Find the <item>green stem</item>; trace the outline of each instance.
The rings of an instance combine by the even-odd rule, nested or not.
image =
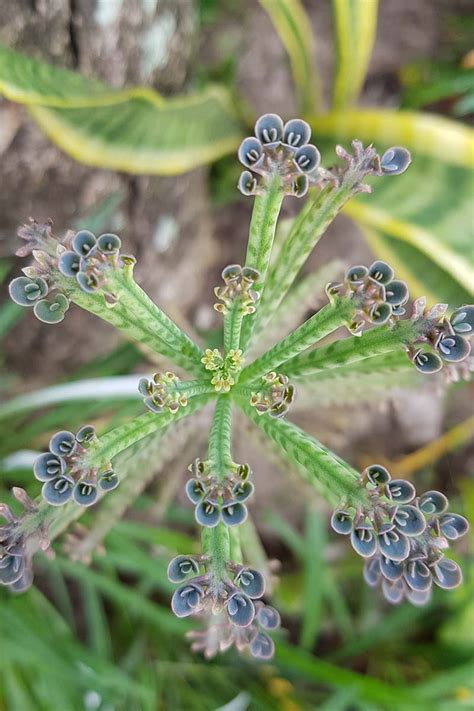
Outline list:
[[[107,466],[109,462],[121,452],[148,435],[184,418],[191,414],[208,402],[213,392],[208,385],[202,385],[201,395],[197,394],[190,398],[187,406],[181,407],[174,415],[167,411],[158,414],[151,412],[147,412],[140,416],[113,429],[100,437],[97,442],[92,445],[84,460],[84,466],[95,467]]]
[[[281,178],[274,174],[264,194],[255,198],[250,227],[245,266],[258,270],[261,275],[260,289],[264,282],[271,255],[277,221],[284,195],[281,184]]]
[[[239,564],[243,564],[243,556],[241,542],[241,537],[240,532],[241,526],[234,526],[228,529],[229,533],[230,547],[230,560],[235,563]]]
[[[212,464],[212,473],[220,479],[224,479],[227,475],[232,464],[231,449],[231,411],[232,403],[231,398],[226,395],[220,395],[217,400],[209,437],[208,458]],[[215,581],[219,581],[226,577],[226,563],[231,559],[231,541],[229,529],[222,522],[213,528],[203,528],[201,539],[203,553],[209,557],[211,575]]]
[[[344,180],[341,185],[335,188],[328,185],[319,192],[310,197],[294,222],[291,231],[283,245],[274,264],[270,269],[259,309],[255,321],[255,327],[263,327],[271,316],[278,308],[307,258],[329,225],[354,193],[354,182],[350,180]]]
[[[382,326],[371,329],[357,337],[350,337],[299,355],[289,360],[281,367],[281,371],[289,377],[295,377],[302,378],[314,375],[323,370],[340,367],[368,358],[400,350],[404,345],[416,337],[419,328],[412,320],[398,321],[394,327]]]
[[[191,373],[203,375],[200,361],[202,350],[182,332],[177,325],[163,313],[135,283],[131,275],[122,269],[112,273],[109,280],[110,290],[120,298],[114,306],[108,305],[102,293],[92,294],[85,293],[75,284],[74,280],[61,276],[56,281],[58,286],[72,302],[109,323],[122,332],[133,341],[147,347],[154,352],[164,356]]]
[[[25,516],[20,525],[19,531],[27,535],[31,535],[30,554],[38,550],[40,541],[37,536],[32,535],[43,525],[47,526],[48,536],[51,541],[58,536],[74,521],[84,514],[86,509],[72,501],[61,507],[53,507],[40,497],[35,498],[36,509]],[[134,449],[133,457],[128,457],[128,452],[118,457],[115,468],[121,482],[128,477],[138,469],[143,475],[145,479],[148,475],[148,465],[153,464],[152,469],[156,470],[156,464],[160,459],[160,455],[155,456],[150,459],[146,456],[152,448],[156,446],[157,439],[153,438],[153,443],[143,442],[147,447],[137,453]],[[187,407],[181,410],[174,416],[169,416],[174,422],[195,412],[208,402],[209,397],[200,396],[191,400]],[[113,434],[120,434],[121,426],[104,435],[102,439],[106,438]],[[115,492],[99,492],[99,497],[107,496],[114,497]],[[161,426],[163,430],[168,426],[161,421]],[[155,418],[160,418],[160,415],[155,415]],[[161,431],[159,440],[161,441]]]
[[[260,536],[258,531],[250,514],[248,518],[239,528],[240,540],[243,556],[249,566],[257,569],[264,574],[266,582],[266,591],[268,595],[272,592],[272,573],[269,565],[269,561]]]
[[[359,506],[367,502],[365,490],[359,486],[359,474],[348,464],[298,427],[281,419],[274,419],[266,415],[259,415],[254,408],[245,401],[239,399],[238,403],[240,407],[250,420],[263,430],[280,451],[288,462],[293,466],[314,489],[331,503],[337,505],[341,504]]]
[[[229,469],[232,465],[231,446],[231,417],[232,399],[227,395],[220,395],[217,399],[213,420],[209,436],[208,457],[212,464],[212,471],[218,478],[223,479],[228,475]]]
[[[276,369],[290,359],[309,348],[317,342],[341,326],[349,323],[354,312],[354,304],[348,298],[338,298],[326,305],[298,328],[283,339],[243,370],[239,380],[243,382],[255,380]]]
[[[277,222],[284,196],[280,176],[274,174],[264,194],[255,198],[250,227],[245,266],[258,270],[261,278],[255,283],[254,290],[262,292],[264,288],[271,256]],[[245,321],[241,339],[241,347],[244,351],[250,339],[255,321],[255,314],[251,314]]]
[[[117,272],[115,280],[122,289],[120,293],[124,301],[125,306],[136,312],[137,317],[144,318],[152,323],[154,329],[162,339],[166,343],[185,359],[189,359],[194,364],[199,363],[203,353],[200,347],[196,344],[160,309],[154,303],[134,280],[131,270],[124,269]]]
[[[231,558],[231,550],[229,530],[222,522],[213,528],[203,527],[201,534],[201,545],[203,554],[209,557],[210,563],[210,570],[214,581],[218,582],[228,577],[227,570],[227,563]]]
[[[232,349],[239,350],[240,337],[244,312],[239,298],[236,298],[232,303],[224,317],[224,345],[225,353],[228,353]]]

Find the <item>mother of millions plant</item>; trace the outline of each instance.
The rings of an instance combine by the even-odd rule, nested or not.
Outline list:
[[[448,501],[440,491],[430,491],[418,496],[411,482],[393,478],[382,465],[373,464],[360,473],[284,417],[296,396],[295,381],[303,389],[332,369],[347,369],[368,375],[384,366],[395,369],[413,368],[427,376],[442,369],[450,381],[469,374],[470,339],[474,330],[474,306],[468,305],[449,313],[446,303],[427,308],[424,298],[416,300],[407,316],[408,289],[386,262],[351,266],[340,283],[327,284],[328,303],[296,329],[253,360],[250,347],[264,338],[268,322],[281,314],[281,306],[301,268],[329,224],[355,194],[372,191],[365,178],[400,174],[410,165],[410,152],[400,147],[390,148],[382,154],[354,139],[350,152],[337,145],[338,165],[321,168],[319,150],[310,143],[310,126],[298,118],[285,123],[274,113],[258,118],[254,136],[243,140],[238,156],[245,168],[238,183],[242,194],[255,197],[244,266],[229,264],[222,272],[223,284],[215,288],[216,310],[223,315],[223,347],[202,350],[140,288],[133,278],[134,258],[121,253],[121,239],[112,233],[95,236],[91,231],[68,232],[61,240],[53,235],[52,224],[32,221],[18,232],[25,243],[17,254],[35,258],[9,286],[13,301],[32,309],[39,321],[59,323],[72,302],[116,327],[129,338],[173,362],[188,378],[166,371],[137,382],[147,412],[99,436],[88,424],[75,433],[65,430],[52,435],[48,451],[37,458],[33,474],[42,484],[42,496],[32,501],[23,489],[13,489],[24,510],[17,516],[3,503],[0,510],[5,522],[0,528],[0,582],[18,593],[32,583],[32,557],[87,508],[122,483],[113,466],[118,455],[155,432],[163,431],[211,403],[214,409],[206,450],[192,462],[185,492],[195,508],[195,518],[201,529],[201,553],[179,556],[169,562],[168,579],[177,585],[170,604],[177,617],[198,616],[204,626],[188,634],[194,648],[209,656],[233,646],[259,659],[271,659],[275,647],[268,632],[280,626],[279,613],[265,601],[266,574],[250,566],[245,555],[247,506],[255,485],[249,464],[234,461],[232,450],[232,410],[237,406],[272,441],[284,459],[323,497],[336,507],[331,522],[335,532],[349,536],[354,550],[365,559],[364,577],[369,586],[381,585],[386,600],[397,604],[405,598],[416,606],[428,602],[433,584],[447,590],[460,585],[463,576],[457,564],[443,555],[450,541],[465,535],[469,523],[460,515],[448,512]],[[308,198],[283,241],[273,250],[278,217],[285,194]],[[345,325],[353,336],[313,347]]]

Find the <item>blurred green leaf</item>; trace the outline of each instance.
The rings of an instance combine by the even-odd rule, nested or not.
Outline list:
[[[358,111],[315,117],[312,123],[314,133],[340,140],[348,140],[355,137],[388,146],[402,143],[412,151],[413,163],[405,173],[395,178],[373,179],[374,191],[372,195],[362,195],[349,202],[344,211],[360,225],[370,245],[379,256],[391,262],[400,277],[406,279],[414,296],[427,295],[432,301],[448,301],[453,308],[470,300],[474,284],[472,220],[472,177],[470,166],[474,149],[474,136],[472,130],[449,120],[412,112]]]
[[[463,112],[456,109],[463,97],[468,100],[466,109],[469,101],[474,102],[474,69],[465,67],[460,63],[448,61],[422,61],[403,67],[399,74],[402,85],[402,106],[409,108],[419,108],[447,99],[457,98],[459,102],[453,103],[452,112],[461,117]]]
[[[310,507],[306,511],[305,524],[305,533],[304,544],[306,553],[304,561],[303,613],[300,640],[300,646],[305,649],[311,650],[315,644],[321,624],[323,599],[326,587],[325,562],[323,557],[326,541],[325,521],[322,521],[321,513]]]
[[[333,107],[339,111],[345,109],[356,102],[360,91],[363,85],[374,43],[377,23],[378,0],[333,0],[333,5],[337,59],[336,73],[333,90]]]
[[[258,0],[268,14],[288,54],[298,99],[299,109],[303,115],[316,111],[320,103],[320,81],[313,64],[313,38],[310,21],[300,0]]]
[[[115,92],[101,83],[73,72],[55,67],[0,46],[0,92],[9,99],[29,106],[30,113],[49,138],[78,161],[90,165],[105,167],[132,173],[170,175],[180,173],[216,159],[236,148],[240,139],[240,129],[229,95],[224,89],[210,87],[200,94],[169,99],[164,99],[151,89],[142,86]]]

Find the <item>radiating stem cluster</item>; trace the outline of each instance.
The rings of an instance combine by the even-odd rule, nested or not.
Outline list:
[[[364,575],[370,586],[380,582],[388,601],[427,602],[432,582],[447,590],[461,582],[461,570],[440,551],[467,531],[467,521],[457,514],[446,513],[447,501],[440,492],[428,492],[419,498],[410,483],[394,479],[378,464],[361,474],[307,433],[284,419],[297,395],[293,379],[303,388],[332,372],[366,376],[399,365],[399,354],[420,373],[430,375],[442,369],[449,381],[469,376],[474,306],[460,305],[449,315],[446,304],[429,307],[418,298],[408,316],[408,288],[387,263],[377,260],[369,265],[347,265],[342,281],[326,286],[327,303],[256,359],[248,361],[251,342],[272,342],[266,325],[279,311],[303,264],[331,221],[354,194],[370,191],[365,177],[401,174],[411,160],[407,150],[393,146],[380,157],[374,147],[353,140],[351,152],[335,147],[340,164],[323,169],[307,123],[299,119],[283,120],[270,113],[257,120],[254,135],[243,140],[238,155],[245,169],[238,182],[241,193],[254,198],[245,265],[229,264],[222,272],[223,284],[215,287],[215,310],[223,316],[221,347],[199,347],[140,288],[133,278],[134,258],[122,254],[120,237],[107,233],[97,237],[85,229],[55,238],[51,223],[25,225],[18,234],[25,242],[18,255],[35,258],[10,285],[11,298],[47,323],[60,323],[73,302],[180,368],[142,377],[136,385],[147,412],[98,436],[92,426],[56,432],[34,464],[34,475],[41,483],[42,496],[32,501],[22,489],[13,490],[24,511],[16,516],[5,504],[0,509],[5,525],[0,526],[0,581],[17,593],[32,584],[32,554],[44,548],[87,508],[117,487],[125,474],[115,464],[138,444],[146,448],[152,434],[171,429],[177,422],[210,404],[214,407],[207,448],[190,465],[185,490],[201,532],[201,552],[176,556],[168,566],[168,579],[177,586],[170,605],[178,617],[198,616],[204,627],[189,634],[193,648],[209,656],[233,646],[257,659],[270,660],[275,647],[269,632],[280,626],[280,616],[263,599],[270,589],[269,570],[257,529],[248,518],[248,503],[256,489],[250,465],[232,460],[232,412],[236,406],[266,435],[286,463],[300,475],[312,489],[337,508],[331,523],[337,532],[350,535],[353,548],[368,560]],[[148,480],[132,457],[118,505],[107,507],[99,532],[109,527]],[[278,218],[285,195],[303,198],[310,189],[308,199],[280,245],[276,257],[272,254]],[[320,346],[320,341],[344,326],[354,335]],[[70,536],[68,545],[73,555],[75,537]],[[263,570],[252,567],[257,559]]]

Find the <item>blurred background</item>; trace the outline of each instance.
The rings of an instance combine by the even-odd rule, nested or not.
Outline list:
[[[22,70],[21,55],[0,54],[0,223],[0,278],[3,297],[9,279],[19,271],[17,227],[31,216],[41,221],[52,218],[58,234],[80,227],[120,233],[125,249],[137,257],[136,279],[164,310],[201,342],[216,345],[221,318],[212,310],[212,290],[224,265],[243,260],[252,200],[238,194],[236,148],[259,114],[271,111],[288,118],[303,114],[310,122],[326,168],[334,161],[334,144],[359,138],[381,149],[402,143],[413,151],[413,163],[406,175],[374,184],[374,194],[356,198],[331,226],[304,268],[306,282],[285,318],[264,336],[268,345],[324,304],[324,285],[350,265],[379,257],[390,261],[415,295],[456,307],[472,299],[472,140],[469,127],[474,115],[473,4],[465,0],[308,0],[302,3],[283,0],[23,0],[14,6],[0,0],[0,46],[51,65],[37,74]],[[273,600],[284,616],[274,664],[256,665],[229,653],[210,662],[190,653],[184,635],[188,627],[169,613],[170,586],[164,574],[170,556],[196,549],[192,512],[181,494],[189,462],[204,453],[208,413],[196,420],[184,421],[164,443],[160,438],[124,459],[122,466],[144,473],[113,505],[91,512],[55,544],[55,560],[37,555],[35,587],[17,599],[1,588],[1,707],[9,710],[230,709],[441,709],[474,708],[474,563],[466,539],[455,549],[467,579],[461,589],[437,596],[427,608],[391,607],[363,584],[360,559],[328,530],[329,509],[286,469],[243,420],[237,420],[236,458],[253,466],[258,490],[251,510],[259,538],[259,554],[275,583]],[[159,369],[144,353],[88,314],[72,308],[63,323],[49,328],[4,298],[0,310],[0,426],[0,500],[10,502],[10,486],[24,486],[33,497],[39,489],[31,474],[32,453],[44,449],[52,432],[93,421],[100,432],[143,410],[123,376]],[[436,487],[446,492],[456,510],[474,520],[473,386],[464,382],[448,386],[435,376],[426,379],[316,382],[301,393],[289,417],[359,469],[376,460],[387,465],[394,476],[410,477],[420,491]],[[78,108],[73,95],[90,97],[133,86],[152,87],[171,104],[155,105],[132,92],[115,105]],[[75,83],[54,73],[58,66],[104,83]],[[293,198],[284,201],[283,226],[302,205]],[[194,104],[181,97],[204,93],[216,99]]]

